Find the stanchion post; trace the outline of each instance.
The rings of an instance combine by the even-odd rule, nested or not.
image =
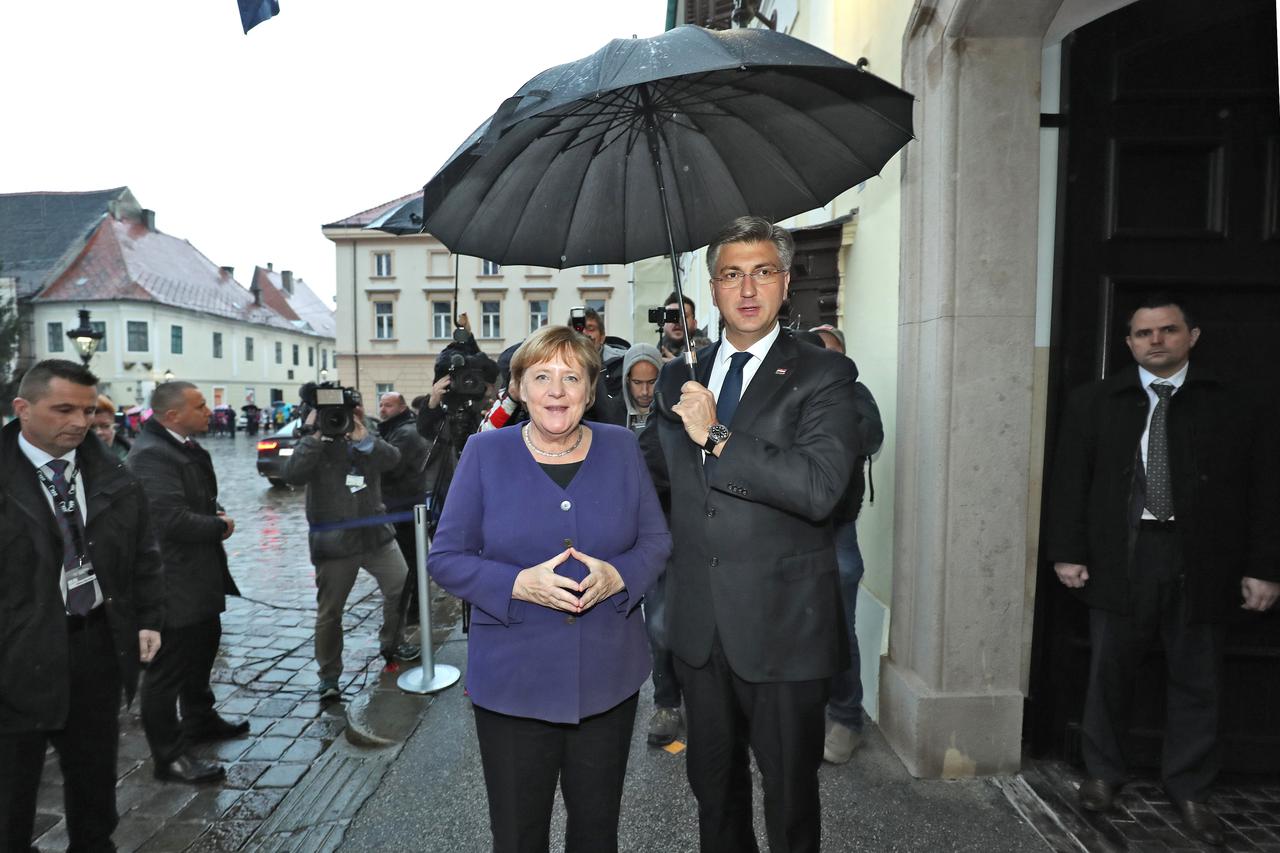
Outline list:
[[[435,663],[431,629],[430,590],[426,565],[430,544],[428,523],[429,509],[425,504],[417,504],[414,509],[416,536],[416,568],[418,588],[421,659],[421,666],[405,671],[397,680],[398,687],[405,692],[424,694],[433,693],[453,685],[460,679],[460,672],[456,667]]]

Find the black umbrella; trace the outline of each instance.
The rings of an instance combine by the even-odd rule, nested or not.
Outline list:
[[[681,289],[676,254],[706,245],[724,223],[747,213],[780,219],[819,207],[839,193],[872,176],[911,138],[912,96],[849,63],[798,39],[763,29],[717,31],[686,25],[650,39],[618,39],[589,57],[541,72],[510,98],[458,150],[424,188],[425,228],[453,251],[507,264],[527,264],[560,268],[593,263],[621,263],[670,254],[676,288]]]
[[[409,200],[398,206],[393,207],[364,226],[364,230],[377,230],[397,235],[421,233],[423,229],[423,205],[421,193],[415,193]]]

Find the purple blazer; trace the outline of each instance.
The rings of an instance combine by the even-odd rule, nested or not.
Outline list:
[[[473,605],[468,652],[467,688],[474,704],[499,713],[570,724],[612,708],[639,690],[651,671],[650,651],[639,605],[642,597],[666,566],[672,542],[636,438],[625,428],[593,422],[591,450],[567,490],[559,488],[530,456],[517,426],[474,435],[468,440],[454,476],[428,559],[428,571],[440,586]],[[578,550],[611,563],[621,575],[626,588],[579,616],[511,598],[516,574],[563,551],[570,541]],[[580,562],[571,558],[556,570],[577,582],[588,574]]]

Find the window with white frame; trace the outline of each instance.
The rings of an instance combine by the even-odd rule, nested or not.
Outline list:
[[[374,303],[374,330],[376,339],[394,339],[394,303],[389,301],[378,301]]]
[[[481,338],[493,339],[502,337],[501,324],[501,300],[481,300]]]
[[[108,343],[106,323],[101,321],[90,321],[90,327],[95,331],[102,334],[95,352],[101,353],[108,351]]]
[[[531,333],[548,324],[549,306],[549,300],[545,299],[532,299],[528,301],[529,309],[529,332]]]
[[[254,361],[254,338],[250,337],[245,337],[245,361]]]
[[[315,346],[308,346],[307,351],[307,358],[309,367],[314,367],[315,363]]]
[[[183,354],[184,350],[184,340],[183,327],[178,325],[171,325],[170,346],[170,350],[171,354]],[[132,339],[133,332],[130,330],[131,341],[129,345],[129,350],[134,350]]]
[[[481,265],[481,276],[496,276],[501,275],[501,267],[498,263],[488,260],[482,260]]]
[[[300,360],[300,346],[297,344],[292,344],[292,362],[294,366],[299,366]]]
[[[392,254],[389,252],[375,252],[373,255],[373,275],[377,277],[389,277],[393,275],[392,268]]]
[[[212,357],[219,359],[223,357],[223,340],[221,332],[212,332]]]
[[[63,324],[60,322],[49,322],[47,325],[48,341],[48,350],[51,352],[64,352],[65,340],[63,330]]]
[[[275,363],[278,364],[283,364],[283,343],[277,340],[274,345]]]
[[[326,370],[328,369],[328,352],[327,348],[321,348],[321,369]]]
[[[606,275],[606,266],[603,264],[589,264],[585,266],[584,275]]]
[[[131,352],[149,352],[149,329],[147,321],[127,321],[126,325],[127,337],[127,350]],[[181,333],[181,327],[173,327],[179,330],[179,336]]]
[[[584,300],[584,306],[589,309],[593,309],[603,318],[605,315],[607,300],[599,298],[589,298]]]
[[[389,382],[385,383],[375,383],[375,394],[379,397],[385,393],[391,392],[395,390],[393,382]]]
[[[450,338],[452,332],[452,303],[448,301],[431,301],[432,327],[431,338],[440,339]]]

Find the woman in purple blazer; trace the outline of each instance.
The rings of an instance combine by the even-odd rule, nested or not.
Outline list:
[[[495,851],[546,851],[549,847],[549,824],[558,780],[567,812],[565,851],[616,851],[620,802],[639,689],[650,673],[650,654],[640,608],[641,598],[665,566],[672,542],[635,436],[625,428],[581,421],[591,403],[602,362],[593,342],[565,326],[547,326],[530,336],[511,360],[511,384],[529,412],[530,421],[520,426],[472,435],[461,456],[427,563],[431,575],[442,587],[473,605],[466,681],[473,706],[488,796]]]

